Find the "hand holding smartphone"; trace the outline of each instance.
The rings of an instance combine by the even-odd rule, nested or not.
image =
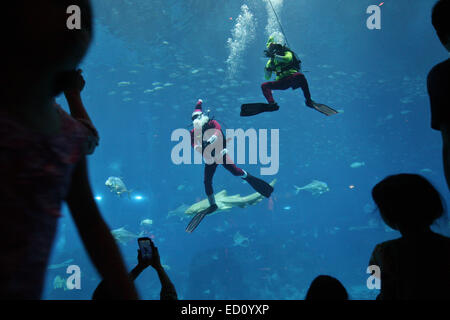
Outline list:
[[[143,237],[138,239],[138,243],[141,255],[143,261],[149,262],[152,258],[153,257],[152,246],[152,241],[150,238],[146,237]]]

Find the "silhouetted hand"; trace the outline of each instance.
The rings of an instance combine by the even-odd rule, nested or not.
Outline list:
[[[67,92],[81,92],[84,88],[86,83],[82,75],[82,71],[83,70],[80,69],[76,70],[67,72],[64,76],[65,80],[64,87],[64,91]]]
[[[141,250],[139,248],[138,250],[138,258],[137,256],[138,264],[138,268],[139,266],[142,270],[143,269],[147,268],[150,264],[151,260],[149,259],[143,259],[141,254]]]
[[[162,267],[159,254],[158,248],[154,245],[153,241],[151,242],[152,252],[152,258],[150,261],[150,265],[155,269],[161,269]]]
[[[138,266],[142,268],[143,269],[148,268],[146,267],[151,266],[155,269],[162,268],[162,267],[159,254],[158,249],[154,244],[152,240],[150,243],[152,250],[152,258],[150,259],[143,259],[141,253],[141,252],[138,248]]]

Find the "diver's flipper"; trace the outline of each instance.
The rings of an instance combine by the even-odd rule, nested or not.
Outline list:
[[[245,104],[241,105],[241,109],[240,116],[251,116],[259,114],[265,112],[271,112],[279,110],[279,108],[278,104],[274,103],[275,104],[259,103],[251,103],[249,104]]]
[[[333,115],[339,113],[336,110],[326,105],[320,103],[314,102],[312,108],[328,116]]]
[[[243,179],[246,180],[253,188],[253,189],[262,195],[268,198],[270,196],[274,189],[270,184],[261,179],[255,177],[247,173],[247,177]]]
[[[205,216],[209,214],[214,212],[218,208],[216,204],[213,205],[201,211],[194,216],[186,228],[186,230],[185,231],[189,233],[193,232],[203,219]]]

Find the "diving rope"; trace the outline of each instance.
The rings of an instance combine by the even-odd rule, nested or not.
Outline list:
[[[266,0],[269,2],[274,13],[281,30],[282,33],[285,39],[287,45],[290,49],[290,46],[288,42],[288,40],[282,26],[280,22],[277,14],[272,4],[271,0]]]
[[[280,22],[277,14],[272,4],[271,0],[266,0],[269,2],[274,13],[280,28],[283,35],[286,43],[289,48],[291,48],[291,46],[290,46],[286,35],[282,26]],[[310,72],[308,71],[301,71],[304,72]]]

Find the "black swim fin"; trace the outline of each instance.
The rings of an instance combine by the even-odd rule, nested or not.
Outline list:
[[[315,102],[313,102],[312,108],[328,116],[333,115],[339,113],[336,110],[324,104],[319,103]]]
[[[253,189],[262,195],[268,198],[270,196],[274,189],[270,184],[261,179],[255,177],[247,173],[247,177],[243,179],[245,180],[251,185]]]
[[[192,219],[186,228],[186,230],[185,231],[189,233],[193,232],[203,219],[206,215],[213,213],[214,211],[218,209],[218,205],[214,204],[196,214]]]
[[[250,104],[245,104],[241,105],[241,109],[240,116],[251,116],[259,114],[265,112],[271,112],[279,110],[279,106],[275,103],[271,104],[263,103],[248,103]]]

